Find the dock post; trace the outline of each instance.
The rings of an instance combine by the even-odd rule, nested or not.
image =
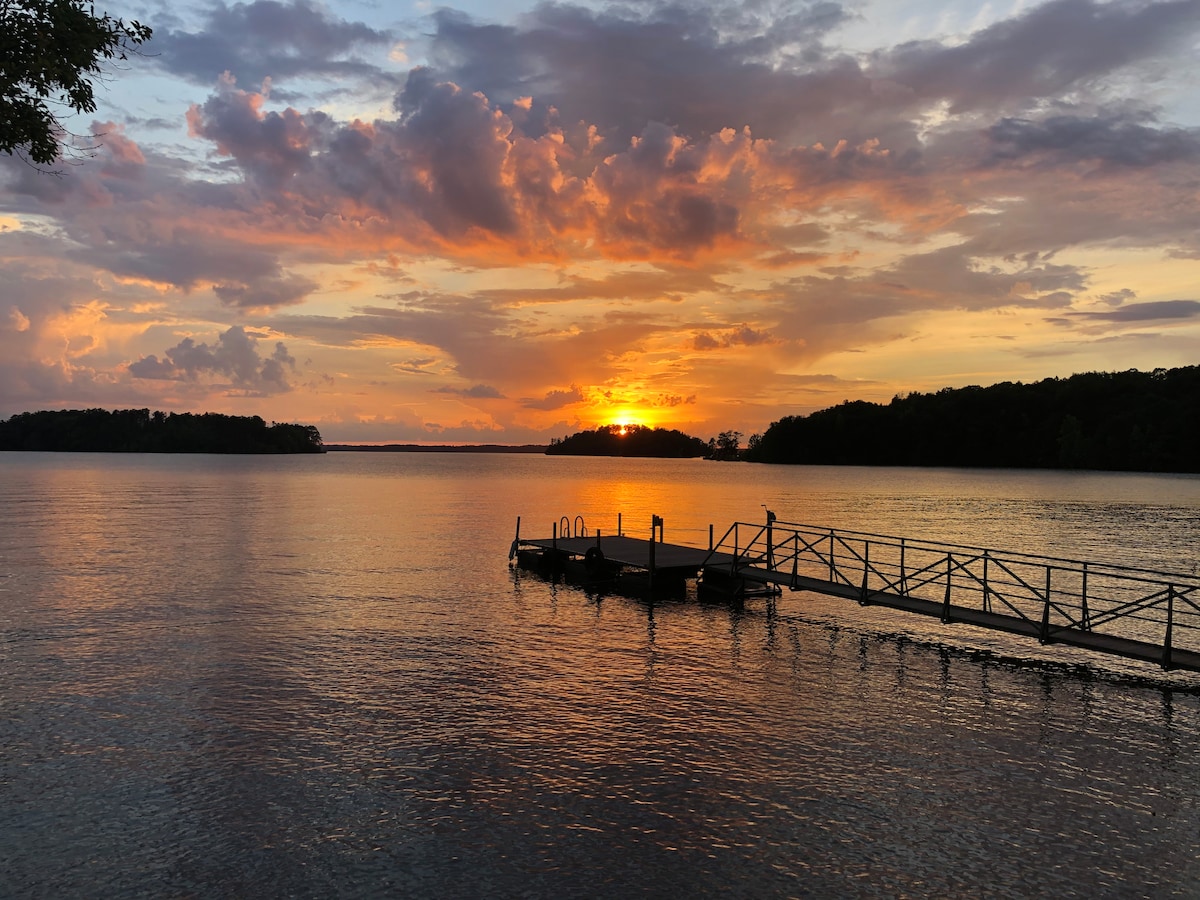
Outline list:
[[[622,527],[622,515],[619,511],[618,516],[618,522],[617,535],[620,536],[623,534]]]
[[[1048,565],[1046,568],[1046,586],[1045,601],[1039,637],[1039,642],[1045,644],[1049,642],[1050,619],[1051,605],[1051,576],[1052,568]]]
[[[829,539],[829,582],[833,583],[835,580],[835,564],[834,560],[835,546],[835,537],[834,530],[830,528]]]
[[[864,542],[864,561],[862,585],[860,591],[859,604],[865,606],[869,604],[868,576],[869,570],[870,540]]]
[[[652,528],[648,550],[648,581],[650,590],[653,591],[654,582],[655,560],[655,532],[661,525],[662,519],[656,515],[652,515]]]
[[[1160,662],[1161,666],[1164,670],[1172,668],[1172,644],[1173,612],[1175,593],[1174,584],[1168,586],[1167,609],[1167,618],[1162,657]]]
[[[521,517],[517,515],[516,524],[516,532],[512,544],[510,548],[509,557],[510,562],[516,555],[519,544],[520,525]]]
[[[990,591],[988,577],[988,566],[990,555],[989,551],[985,549],[983,557],[983,580],[982,588],[983,592],[982,601],[982,610],[989,613],[991,609],[990,602]]]
[[[709,528],[709,537],[708,548],[710,552],[713,550],[714,538],[714,527],[712,523],[710,523]]]
[[[951,601],[952,572],[953,554],[949,553],[946,558],[947,562],[946,569],[946,586],[943,606],[943,610],[941,618],[942,623],[947,624],[951,622],[951,613],[950,615]]]
[[[558,564],[557,539],[558,539],[559,522],[554,522],[552,529],[552,549],[549,567],[552,583],[557,572]]]
[[[1081,625],[1084,630],[1091,630],[1090,614],[1088,604],[1088,563],[1085,561],[1083,565],[1081,589]]]

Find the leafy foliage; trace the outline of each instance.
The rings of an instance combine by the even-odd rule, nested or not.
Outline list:
[[[545,452],[550,455],[578,455],[632,457],[686,458],[706,456],[710,449],[704,441],[675,430],[633,425],[608,425],[589,431],[580,432],[561,440],[553,439]]]
[[[1200,472],[1200,366],[1148,372],[1088,373],[1026,385],[1008,382],[987,387],[976,386],[896,397],[886,406],[855,400],[805,416],[790,416],[773,423],[760,438],[753,439],[745,457],[751,461],[814,464],[1097,469],[1172,472]]]
[[[730,461],[738,460],[741,456],[740,446],[741,432],[730,430],[721,432],[716,438],[710,439],[708,446],[708,458],[715,460]]]
[[[92,6],[82,0],[0,0],[0,151],[11,154],[24,147],[35,164],[50,164],[58,157],[63,127],[54,107],[64,107],[78,114],[95,112],[94,82],[102,76],[102,66],[106,61],[126,59],[129,52],[149,39],[153,30],[135,20],[128,22],[104,14],[97,16]]]
[[[147,409],[116,410],[90,409],[25,413],[0,421],[0,450],[100,451],[115,452],[288,453],[318,453],[324,450],[321,435],[315,426],[275,423],[269,426],[259,417],[241,417],[210,413],[200,414],[151,412]]]

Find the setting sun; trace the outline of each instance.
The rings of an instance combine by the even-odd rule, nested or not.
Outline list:
[[[651,427],[652,423],[648,419],[648,417],[632,412],[627,409],[621,409],[610,418],[609,424],[619,429],[621,435],[629,434],[630,429],[638,427]]]

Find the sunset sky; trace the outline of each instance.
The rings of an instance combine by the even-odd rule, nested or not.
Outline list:
[[[98,112],[66,123],[98,146],[47,175],[21,160],[0,155],[0,417],[38,409],[101,407],[221,412],[317,425],[327,442],[527,443],[618,421],[672,427],[706,439],[726,429],[760,433],[774,420],[855,399],[887,402],[898,393],[1105,371],[1200,364],[1200,2],[714,2],[601,4],[305,2],[185,2],[96,4],[153,27],[153,41],[105,80]]]

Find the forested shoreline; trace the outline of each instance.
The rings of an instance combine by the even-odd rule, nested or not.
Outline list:
[[[747,449],[739,449],[740,433],[729,431],[706,442],[677,430],[631,425],[608,425],[551,441],[544,451],[548,455],[731,459],[786,464],[1031,468],[1200,473],[1200,365],[1147,372],[1086,373],[1027,384],[1009,382],[895,396],[888,405],[852,400],[805,416],[786,416],[750,438]],[[152,412],[147,409],[114,410],[92,409],[28,412],[0,421],[0,450],[199,453],[321,453],[326,449],[316,426],[266,422],[258,416]],[[481,450],[539,452],[538,446],[518,448],[452,448],[458,451]],[[339,445],[338,449],[430,449],[404,445],[368,448]]]
[[[280,423],[268,424],[258,416],[246,417],[217,414],[167,413],[145,409],[113,410],[90,409],[28,412],[0,421],[0,450],[262,454],[320,453],[325,451],[321,436],[316,426]]]
[[[742,458],[765,463],[1076,469],[1193,473],[1200,472],[1200,366],[1142,372],[1086,373],[1027,384],[1006,382],[988,387],[975,386],[898,396],[886,405],[854,400],[804,416],[786,416],[752,439]]]

